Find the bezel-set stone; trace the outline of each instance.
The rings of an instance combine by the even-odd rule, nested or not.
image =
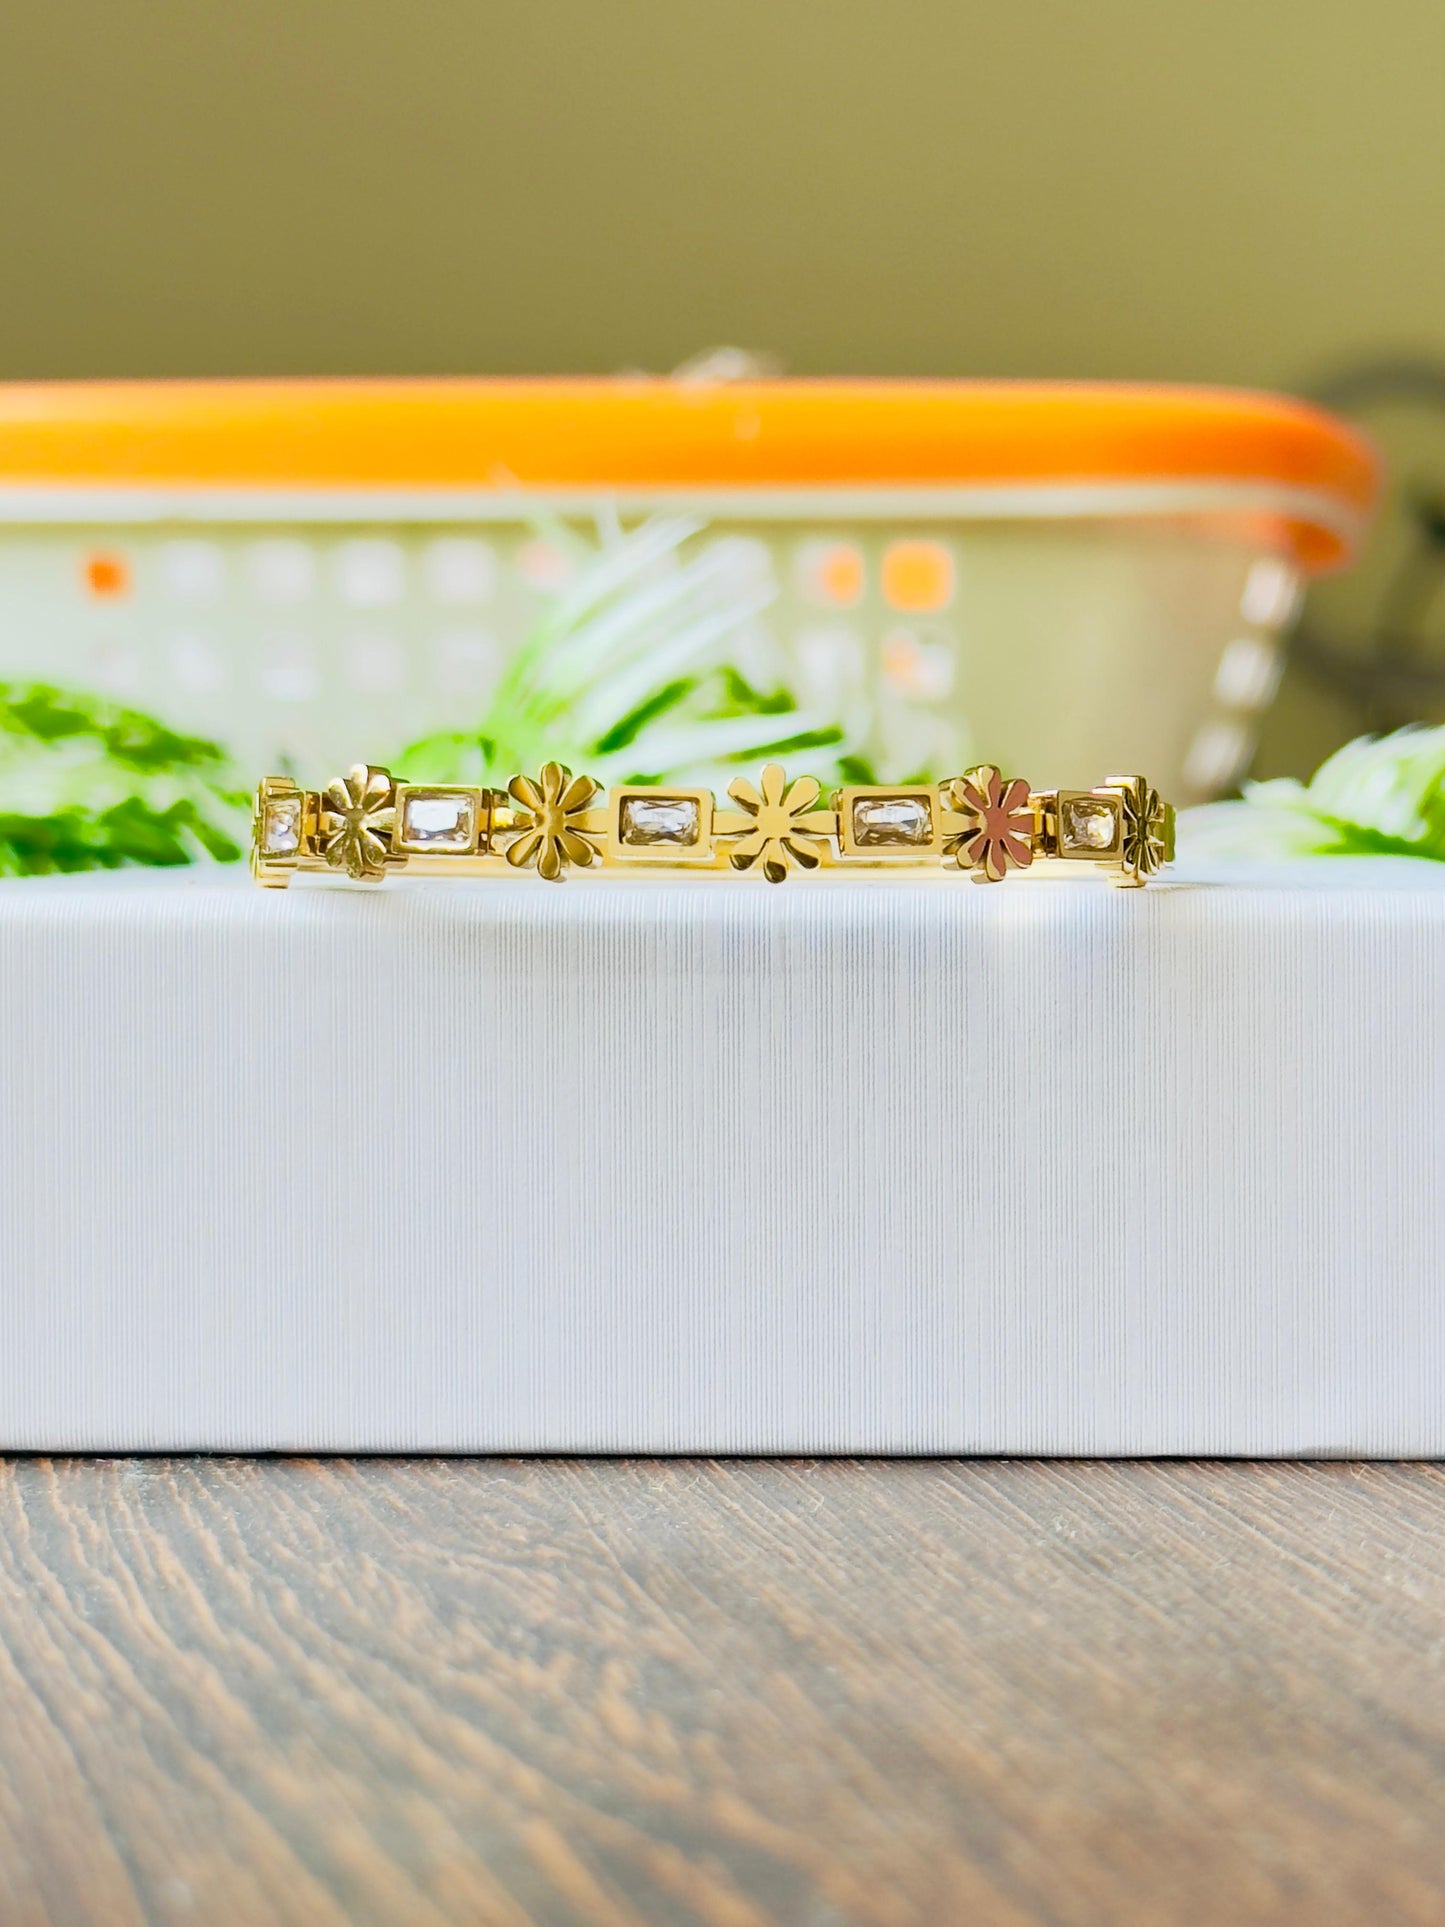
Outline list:
[[[1121,804],[1119,799],[1088,793],[1061,794],[1058,804],[1058,849],[1061,856],[1096,860],[1115,854],[1119,847],[1121,831]]]
[[[942,836],[939,793],[930,785],[844,786],[836,792],[833,800],[837,815],[837,843],[840,858],[873,861],[899,860],[940,853]]]
[[[298,793],[268,796],[263,800],[260,848],[263,856],[280,857],[299,853],[302,839],[304,815],[304,798]]]
[[[468,854],[477,849],[480,817],[480,793],[472,788],[407,786],[399,794],[395,842],[398,848],[412,854]]]
[[[619,814],[619,841],[629,849],[668,847],[693,848],[699,841],[701,830],[701,809],[696,797],[661,794],[653,796],[627,795],[622,799]]]
[[[711,790],[649,785],[616,785],[608,797],[608,830],[607,853],[611,861],[644,864],[709,865],[716,861],[714,835],[715,804]]]
[[[884,795],[858,796],[853,799],[851,814],[852,841],[858,849],[927,849],[933,840],[933,810],[929,797],[915,793],[895,796]]]

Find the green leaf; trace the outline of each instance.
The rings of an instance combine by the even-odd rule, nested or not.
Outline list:
[[[712,712],[721,716],[737,714],[769,714],[784,713],[797,707],[796,699],[790,691],[781,688],[770,692],[756,690],[739,671],[726,664],[721,673],[723,692],[719,704]]]
[[[703,524],[661,515],[585,554],[575,579],[547,610],[504,671],[475,727],[430,735],[402,749],[394,763],[413,780],[495,782],[552,758],[607,782],[707,781],[744,760],[822,750],[830,752],[810,769],[822,781],[838,780],[842,756],[857,754],[843,719],[802,711],[792,689],[759,690],[739,663],[758,655],[757,625],[776,593],[769,571],[748,560],[755,552],[725,539],[697,544]]]
[[[598,737],[596,746],[599,754],[608,755],[631,744],[648,724],[684,700],[697,687],[697,679],[688,677],[675,680],[654,691],[618,723]]]
[[[1377,738],[1359,737],[1331,756],[1307,784],[1288,778],[1245,784],[1244,800],[1211,805],[1183,813],[1180,826],[1181,850],[1192,856],[1393,855],[1445,860],[1445,727],[1416,727]]]
[[[211,740],[179,734],[157,719],[86,693],[45,686],[0,684],[0,874],[20,875],[119,867],[128,864],[172,866],[207,858],[232,862],[242,853],[246,802],[222,749]]]
[[[855,754],[845,754],[838,759],[840,781],[847,785],[876,785],[879,780],[875,767],[868,758]]]

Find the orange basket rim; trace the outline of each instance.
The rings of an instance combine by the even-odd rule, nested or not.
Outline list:
[[[443,378],[102,381],[0,384],[0,490],[403,490],[655,494],[730,490],[1137,491],[1226,491],[1215,506],[1267,517],[1306,567],[1331,566],[1353,545],[1378,496],[1381,467],[1368,439],[1314,405],[1279,395],[1221,388],[1115,383],[803,378],[717,383],[671,378]]]

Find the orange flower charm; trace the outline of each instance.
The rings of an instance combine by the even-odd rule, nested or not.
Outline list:
[[[966,821],[962,831],[945,842],[945,853],[954,856],[960,868],[971,868],[978,881],[1001,881],[1009,868],[1026,868],[1032,863],[1035,822],[1028,782],[1017,778],[1005,782],[996,766],[986,765],[974,768],[947,786],[952,809]]]

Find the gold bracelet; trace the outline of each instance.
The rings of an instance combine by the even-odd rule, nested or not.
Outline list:
[[[382,768],[360,765],[314,792],[285,777],[265,777],[257,788],[251,868],[261,884],[283,888],[297,872],[342,872],[355,881],[375,881],[394,874],[465,876],[533,871],[557,881],[571,868],[665,865],[682,870],[754,872],[777,884],[795,869],[910,866],[960,871],[990,883],[1040,862],[1092,865],[1126,888],[1143,884],[1174,856],[1174,810],[1140,775],[1114,776],[1091,790],[1038,790],[985,764],[940,784],[844,785],[823,804],[820,783],[807,775],[788,781],[780,764],[767,764],[756,786],[741,776],[728,785],[733,808],[720,808],[708,789],[618,784],[605,794],[594,779],[548,762],[535,779],[514,775],[505,790],[449,784],[411,784]]]

